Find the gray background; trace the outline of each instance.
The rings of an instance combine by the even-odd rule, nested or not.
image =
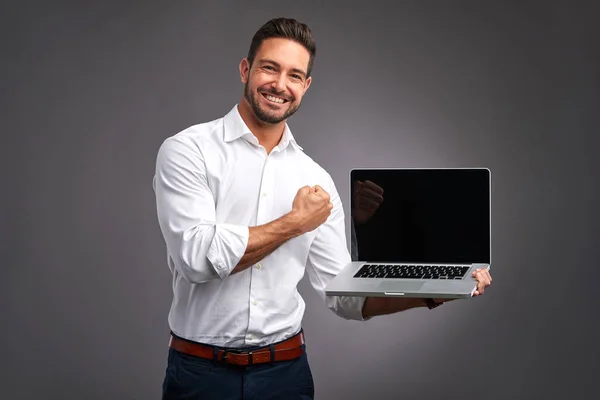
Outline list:
[[[245,56],[253,33],[269,18],[282,15],[297,18],[312,26],[318,45],[313,84],[290,126],[306,152],[330,171],[348,207],[348,170],[355,166],[490,167],[493,174],[493,285],[482,298],[451,303],[433,311],[418,309],[361,323],[341,320],[323,306],[305,279],[300,287],[308,305],[304,321],[318,399],[436,399],[445,398],[518,399],[576,397],[593,390],[599,373],[597,280],[600,275],[598,160],[599,66],[597,8],[592,2],[391,2],[387,5],[343,2],[213,2],[36,2],[9,1],[2,9],[2,128],[1,263],[0,397],[8,399],[159,399],[166,360],[168,329],[166,319],[172,295],[163,241],[157,223],[151,182],[157,148],[165,138],[190,125],[223,116],[242,95],[237,63]]]

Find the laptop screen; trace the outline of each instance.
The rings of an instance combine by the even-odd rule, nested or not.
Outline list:
[[[374,262],[449,263],[490,263],[490,173],[487,169],[355,169],[350,173],[351,207],[352,225],[355,237],[352,241],[352,253],[358,257],[357,261]]]

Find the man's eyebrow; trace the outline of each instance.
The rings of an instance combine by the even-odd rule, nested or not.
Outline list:
[[[273,60],[269,59],[260,59],[259,62],[259,64],[263,65],[264,64],[272,64],[277,67],[280,68],[281,66],[280,64]],[[306,76],[306,72],[304,70],[296,68],[292,68],[292,71],[301,74],[302,76]]]

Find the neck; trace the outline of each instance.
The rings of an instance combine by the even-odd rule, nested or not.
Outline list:
[[[260,145],[266,149],[268,155],[272,150],[281,140],[285,127],[285,120],[277,124],[268,124],[258,119],[245,99],[242,99],[237,107],[241,117],[255,137],[258,139]]]

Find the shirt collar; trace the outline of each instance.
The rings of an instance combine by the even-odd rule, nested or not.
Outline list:
[[[229,113],[226,114],[224,118],[224,138],[225,142],[231,142],[240,138],[243,138],[253,144],[258,145],[258,141],[247,126],[239,113],[238,104],[236,104]],[[296,141],[287,123],[286,123],[282,137],[279,143],[276,147],[280,150],[285,149],[290,143],[302,151],[303,149]]]

